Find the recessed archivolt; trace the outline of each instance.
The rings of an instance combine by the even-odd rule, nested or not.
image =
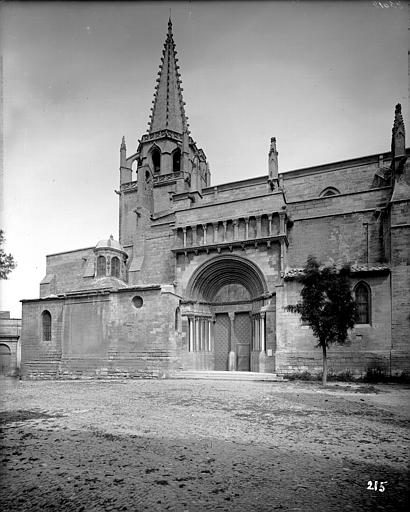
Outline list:
[[[244,258],[237,256],[230,255],[228,256],[219,256],[207,261],[196,270],[189,281],[186,291],[188,298],[195,300],[202,300],[208,302],[212,302],[220,289],[225,286],[231,284],[239,284],[245,287],[249,292],[251,299],[255,299],[267,292],[267,286],[263,275],[259,268],[252,262]]]

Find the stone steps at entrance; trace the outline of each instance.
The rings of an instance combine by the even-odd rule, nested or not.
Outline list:
[[[283,377],[272,373],[262,373],[242,371],[224,371],[190,370],[186,371],[181,371],[175,374],[173,378],[180,379],[191,379],[214,380],[223,380],[246,381],[264,381],[273,382],[284,381]]]

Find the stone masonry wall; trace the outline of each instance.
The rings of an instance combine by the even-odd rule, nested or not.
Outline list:
[[[10,367],[5,371],[4,375],[15,376],[19,374],[20,362],[20,356],[19,352],[20,342],[19,340],[21,331],[21,318],[10,318],[10,313],[7,311],[0,311],[0,345],[5,345],[10,351]]]
[[[284,204],[282,193],[276,193],[267,194],[254,198],[250,193],[248,197],[241,200],[235,200],[231,197],[223,202],[219,201],[208,205],[199,205],[180,211],[176,211],[175,218],[176,225],[191,225],[211,222],[226,219],[237,218],[248,215],[256,215],[262,213],[271,213],[279,211]]]
[[[175,312],[180,300],[169,290],[155,289],[130,290],[79,298],[49,300],[27,301],[23,303],[24,310],[22,336],[22,378],[71,378],[94,377],[114,378],[119,377],[154,377],[163,376],[173,372],[176,364],[176,349]],[[41,312],[48,309],[52,317],[52,339],[49,343],[41,340]],[[137,296],[142,299],[142,307],[134,307],[132,299]]]
[[[5,345],[10,350],[10,365],[8,369],[3,375],[14,376],[19,375],[20,360],[19,347],[20,341],[19,341],[21,330],[21,319],[15,318],[10,318],[10,313],[2,311],[0,313],[0,345]]]
[[[83,275],[87,259],[93,252],[93,248],[87,248],[47,256],[46,261],[46,275],[55,275],[55,280],[52,288],[51,293],[56,294],[62,293],[73,290],[81,289],[84,285],[85,281]],[[41,296],[44,296],[42,292]]]
[[[171,250],[174,243],[174,235],[168,223],[154,225],[146,236],[145,243],[145,253],[140,277],[141,283],[162,283],[171,284],[175,279],[175,258]]]
[[[330,372],[339,373],[349,371],[358,375],[363,375],[367,369],[380,369],[388,374],[397,370],[397,366],[390,367],[391,363],[391,319],[390,296],[390,276],[364,276],[352,278],[352,288],[360,281],[364,281],[369,285],[371,292],[371,323],[367,325],[356,325],[349,335],[348,342],[344,345],[332,345],[328,351],[329,367]],[[289,373],[307,371],[313,373],[322,371],[322,352],[320,348],[315,348],[317,342],[310,328],[302,324],[299,316],[285,311],[284,307],[289,304],[296,304],[300,297],[300,285],[294,281],[286,281],[283,287],[277,291],[277,340],[276,369],[278,373]]]
[[[24,301],[22,305],[21,357],[21,374],[22,378],[28,378],[32,377],[41,378],[53,378],[57,377],[58,373],[59,362],[61,358],[61,344],[63,320],[63,300],[55,299],[50,300]],[[51,315],[51,341],[44,341],[42,338],[42,327],[41,316],[44,311],[48,311]]]
[[[400,359],[407,355],[406,364],[403,364],[403,370],[408,370],[410,367],[410,347],[409,343],[410,323],[410,200],[393,202],[391,206],[391,241],[392,251],[391,255],[392,265],[392,306],[393,310],[392,321],[392,330],[393,344],[395,351],[395,356]]]
[[[389,186],[382,188],[332,196],[317,198],[300,201],[292,201],[288,203],[288,211],[294,220],[315,217],[357,212],[362,212],[368,210],[374,210],[382,206],[386,206],[389,199],[391,190]]]
[[[373,264],[386,262],[383,219],[375,214],[378,207],[387,204],[389,189],[384,188],[361,193],[328,197],[307,201],[301,201],[288,204],[288,214],[294,223],[288,232],[289,241],[288,262],[289,266],[303,266],[308,255],[313,255],[324,262],[331,258],[338,262],[356,262]]]
[[[334,216],[316,219],[308,219],[296,222],[289,233],[288,266],[293,267],[303,267],[309,254],[314,256],[323,263],[327,263],[330,257],[337,262],[366,262],[367,255],[366,234],[363,222],[371,219],[371,214],[348,214],[343,216]]]
[[[203,197],[200,204],[222,203],[230,201],[245,199],[261,196],[270,193],[270,188],[267,182],[267,176],[263,176],[261,177],[252,179],[241,182],[237,182],[209,187],[203,190]]]
[[[134,240],[136,225],[136,214],[133,210],[137,207],[137,194],[135,190],[134,192],[121,193],[120,199],[119,222],[120,226],[119,233],[119,241],[124,248],[133,244]]]
[[[336,163],[328,166],[320,166],[304,170],[294,171],[283,174],[285,193],[288,201],[295,201],[318,197],[325,188],[330,187],[337,188],[341,194],[360,191],[365,191],[371,188],[374,176],[379,167],[378,155],[356,163],[347,161],[340,166]],[[383,166],[388,167],[391,162],[386,158],[383,162]]]

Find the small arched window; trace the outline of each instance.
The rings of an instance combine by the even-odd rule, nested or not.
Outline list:
[[[111,276],[119,278],[120,276],[120,262],[119,258],[115,256],[111,260]]]
[[[45,341],[51,341],[51,315],[49,311],[45,310],[42,314],[41,321],[42,319],[42,340]]]
[[[179,172],[181,167],[181,151],[179,148],[175,150],[173,154],[173,172]]]
[[[335,195],[340,194],[340,191],[337,189],[333,187],[327,187],[320,193],[320,197],[327,197]]]
[[[97,277],[105,276],[106,274],[106,260],[104,256],[100,255],[97,259]]]
[[[160,172],[161,168],[161,154],[158,148],[154,148],[154,149],[151,154],[153,168],[154,170],[154,172]]]
[[[370,324],[371,318],[370,311],[371,313],[370,287],[363,282],[359,282],[356,286],[354,290],[355,295],[356,311],[356,323],[361,324]]]

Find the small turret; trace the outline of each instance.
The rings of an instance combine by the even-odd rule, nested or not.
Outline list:
[[[272,190],[277,186],[278,174],[278,154],[276,146],[276,138],[272,136],[270,148],[268,156],[268,166],[269,174],[268,181]]]
[[[198,155],[195,155],[193,162],[191,177],[191,192],[197,192],[202,193],[202,182],[200,168],[200,163]]]
[[[183,133],[182,146],[182,169],[184,173],[188,173],[188,175],[191,171],[189,159],[189,134],[187,129],[185,129]]]
[[[397,103],[395,110],[395,116],[392,130],[391,153],[391,166],[390,170],[393,180],[393,186],[392,201],[410,200],[410,165],[406,163],[407,161],[405,142],[405,129],[401,109],[401,105]]]
[[[401,110],[401,105],[402,104],[398,103],[395,108],[395,115],[394,122],[392,130],[392,139],[391,146],[392,158],[392,162],[393,172],[397,171],[399,167],[401,160],[406,156],[405,143],[405,130],[404,123]]]
[[[126,149],[125,136],[123,136],[122,139],[120,147],[121,163],[121,165],[125,164],[126,156]]]
[[[126,149],[125,138],[123,135],[122,140],[120,147],[120,184],[127,183],[131,181],[132,181],[132,170],[127,167],[126,156]]]
[[[211,173],[209,163],[206,163],[206,176],[207,176],[206,180],[207,186],[210,186],[211,184]]]

